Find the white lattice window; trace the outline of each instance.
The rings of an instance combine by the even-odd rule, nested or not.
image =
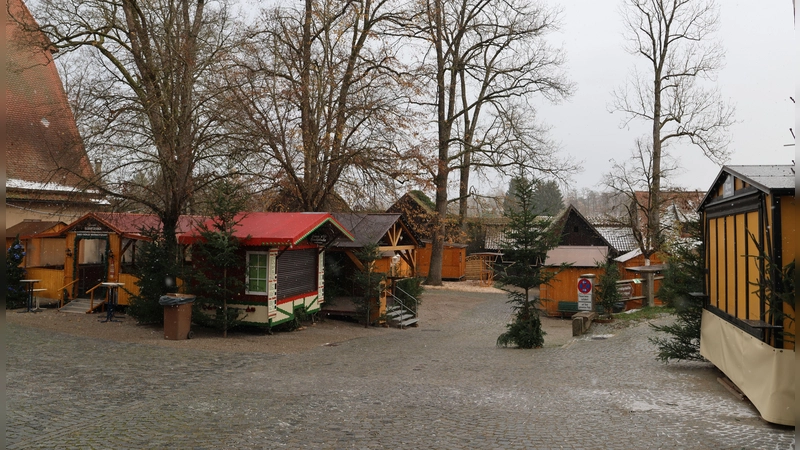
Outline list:
[[[256,295],[268,295],[269,252],[246,252],[247,262],[247,273],[246,278],[247,294]]]

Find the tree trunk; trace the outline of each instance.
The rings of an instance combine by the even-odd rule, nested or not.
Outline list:
[[[654,82],[654,99],[653,122],[652,136],[653,140],[652,145],[652,183],[650,183],[650,189],[648,201],[650,207],[647,219],[648,248],[644,250],[645,257],[649,259],[650,255],[659,249],[661,244],[660,211],[661,167],[662,146],[661,135],[661,67],[656,67]]]

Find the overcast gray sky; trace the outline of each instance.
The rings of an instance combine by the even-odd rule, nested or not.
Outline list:
[[[789,128],[794,126],[794,106],[789,98],[795,95],[796,52],[791,0],[719,0],[721,27],[717,35],[726,51],[725,65],[717,80],[723,97],[730,100],[736,107],[736,123],[731,130],[730,159],[728,164],[791,164],[795,154],[794,147],[784,146],[794,142]],[[577,85],[577,90],[569,101],[553,106],[543,105],[539,107],[540,118],[552,127],[552,137],[561,144],[562,150],[578,161],[583,161],[584,171],[573,177],[573,187],[603,190],[599,183],[612,166],[610,159],[621,161],[629,157],[636,137],[647,133],[648,127],[642,123],[635,129],[621,129],[622,114],[607,112],[612,90],[622,84],[634,65],[643,62],[622,50],[622,24],[618,10],[621,1],[571,0],[560,3],[564,9],[562,31],[552,37],[553,44],[561,43],[567,53],[569,75]],[[669,149],[683,168],[676,177],[674,184],[684,188],[704,190],[709,188],[720,168],[705,158],[699,150],[686,143]]]

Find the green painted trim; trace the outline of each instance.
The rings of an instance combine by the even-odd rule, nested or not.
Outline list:
[[[338,221],[332,220],[332,216],[325,219],[315,227],[306,233],[294,242],[294,246],[295,245],[302,241],[315,231],[320,228],[324,225],[328,223],[332,224],[335,228],[339,230],[342,234],[350,240],[355,241],[354,236],[347,230],[338,224]]]
[[[315,296],[313,300],[307,305],[305,307],[308,312],[315,304],[317,304],[317,309],[321,308],[320,307],[320,306],[317,302],[319,298],[319,296]]]
[[[276,310],[279,312],[284,314],[285,315],[290,316],[290,318],[294,316],[294,311],[287,311],[280,308],[276,307]]]

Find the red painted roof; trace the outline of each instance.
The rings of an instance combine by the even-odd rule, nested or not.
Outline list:
[[[132,237],[140,237],[144,238],[144,232],[151,229],[158,230],[162,228],[160,219],[157,215],[149,214],[115,213],[96,212],[94,213],[88,213],[72,223],[66,228],[57,234],[62,235],[77,228],[80,229],[81,224],[93,220],[108,228],[115,233],[128,235]],[[181,215],[177,225],[176,234],[179,236],[191,232],[201,222],[206,219],[201,216]]]
[[[233,234],[246,246],[287,246],[296,245],[314,231],[328,224],[341,235],[353,241],[353,235],[329,213],[288,213],[266,212],[249,212],[240,214],[235,218],[239,223]],[[200,240],[200,231],[196,229],[193,233],[179,237],[179,242],[186,244],[192,243]],[[210,229],[213,222],[208,218],[203,224]]]

